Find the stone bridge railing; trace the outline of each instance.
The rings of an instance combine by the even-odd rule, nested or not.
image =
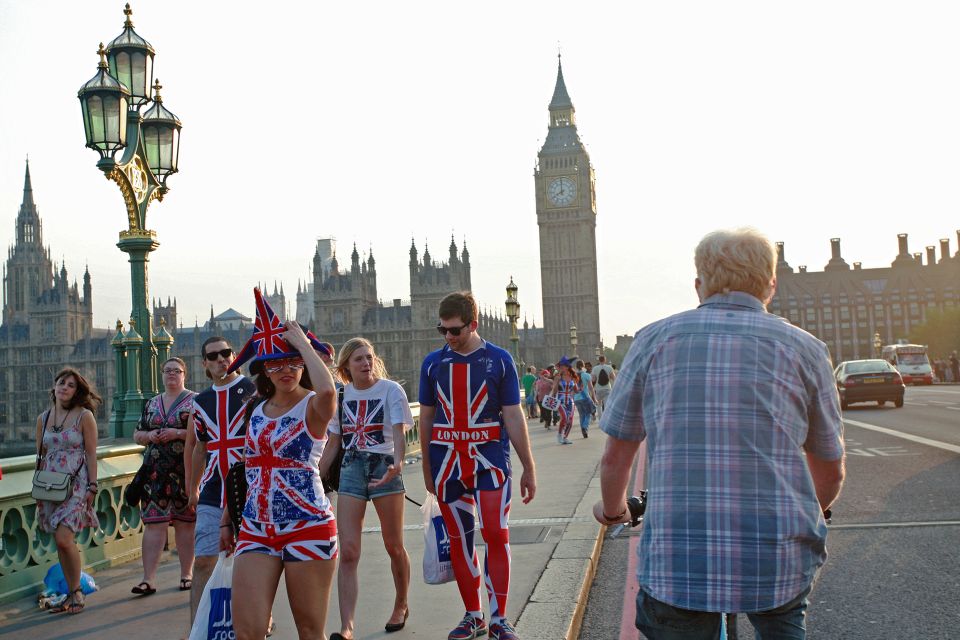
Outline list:
[[[36,456],[21,456],[1,460],[3,475],[0,483],[0,603],[38,593],[44,589],[43,580],[49,567],[58,562],[53,535],[40,530],[36,516],[36,505],[30,494]],[[141,465],[143,447],[126,441],[119,441],[98,446],[98,492],[95,502],[100,527],[86,529],[77,537],[85,570],[105,568],[129,561],[140,556],[143,527],[139,509],[130,507],[123,501],[123,492]],[[415,426],[406,433],[408,455],[419,452],[419,404],[411,403]]]

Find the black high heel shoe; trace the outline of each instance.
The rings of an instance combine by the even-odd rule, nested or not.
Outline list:
[[[385,624],[385,631],[389,633],[395,632],[403,629],[406,621],[409,616],[409,605],[405,610],[404,614],[403,621],[396,623],[391,623],[389,622]]]

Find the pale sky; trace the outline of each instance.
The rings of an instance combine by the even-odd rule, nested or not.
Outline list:
[[[539,258],[533,175],[537,151],[544,140],[560,42],[565,79],[596,174],[601,329],[606,345],[656,319],[694,305],[692,252],[700,237],[716,228],[750,225],[785,243],[788,262],[820,271],[830,258],[830,237],[841,237],[844,259],[869,267],[888,266],[897,253],[896,233],[908,232],[913,253],[947,236],[955,253],[960,163],[960,6],[953,2],[691,2],[629,3],[489,2],[264,3],[143,1],[133,3],[135,29],[156,48],[155,75],[163,85],[164,104],[183,121],[180,168],[163,203],[152,203],[146,220],[161,242],[150,263],[150,296],[176,296],[184,327],[231,306],[251,315],[255,281],[282,282],[291,301],[299,280],[307,277],[316,237],[336,236],[343,265],[353,243],[376,256],[380,298],[409,298],[408,252],[412,236],[436,258],[446,257],[451,232],[470,247],[474,291],[483,305],[501,310],[511,274],[518,285],[522,313],[541,326]],[[123,2],[0,0],[0,239],[12,244],[27,153],[30,157],[34,192],[44,224],[44,240],[77,279],[88,262],[93,279],[95,325],[106,328],[130,314],[129,267],[115,244],[126,219],[120,191],[95,168],[98,155],[85,148],[77,89],[96,72],[96,48],[122,32]]]

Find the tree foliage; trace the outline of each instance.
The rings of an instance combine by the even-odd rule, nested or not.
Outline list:
[[[912,343],[928,345],[928,354],[931,360],[937,357],[945,357],[955,350],[960,350],[960,307],[953,307],[940,311],[928,311],[926,322],[913,328],[909,334]]]

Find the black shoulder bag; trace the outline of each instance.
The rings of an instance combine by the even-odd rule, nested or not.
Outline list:
[[[235,536],[239,535],[243,511],[245,507],[248,487],[245,472],[245,466],[243,460],[235,463],[230,467],[226,476],[223,480],[226,494],[226,504],[229,511]],[[259,405],[267,399],[255,396],[246,403],[242,432],[246,433],[253,413]]]
[[[341,431],[341,445],[327,472],[321,479],[323,487],[325,492],[336,492],[339,488],[341,469],[345,452],[342,443],[343,419],[343,408],[344,387],[338,388],[337,416]]]

